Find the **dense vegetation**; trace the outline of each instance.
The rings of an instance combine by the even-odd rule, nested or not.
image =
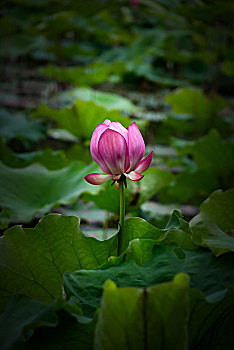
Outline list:
[[[233,184],[234,162],[233,130],[234,100],[232,95],[234,84],[234,32],[233,27],[234,5],[232,1],[164,0],[93,0],[88,1],[66,0],[12,0],[2,2],[0,16],[0,55],[1,67],[0,100],[0,226],[2,233],[0,240],[0,341],[3,350],[34,349],[88,349],[174,349],[233,349],[234,299],[234,220],[233,211],[234,193]],[[119,231],[119,191],[109,182],[100,186],[93,186],[84,181],[84,175],[101,170],[92,160],[89,147],[91,136],[96,127],[107,118],[113,121],[119,120],[126,128],[135,120],[143,135],[146,145],[146,154],[154,151],[153,163],[140,182],[128,181],[126,196],[127,217],[121,233],[124,238],[118,256],[116,247]]]

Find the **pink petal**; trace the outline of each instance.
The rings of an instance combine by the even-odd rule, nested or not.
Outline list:
[[[115,182],[116,189],[119,190],[119,183],[117,182]]]
[[[117,122],[112,122],[110,126],[109,125],[109,129],[119,132],[125,139],[127,144],[128,144],[128,130],[121,125],[121,122],[120,124],[117,120]]]
[[[107,166],[100,155],[98,149],[98,142],[102,134],[108,127],[108,126],[104,124],[107,120],[104,120],[106,121],[102,124],[99,124],[96,128],[92,136],[91,140],[90,149],[92,157],[97,164],[101,167],[101,170],[107,174],[111,174],[110,170]]]
[[[150,165],[152,160],[153,154],[153,150],[151,153],[140,162],[135,170],[136,172],[141,173],[145,171]]]
[[[108,119],[106,119],[103,123],[104,125],[109,126],[111,125],[111,121]]]
[[[140,180],[145,176],[137,172],[133,171],[129,172],[131,173],[125,174],[127,178],[128,177],[130,180],[134,181],[138,181]]]
[[[124,138],[120,133],[115,131],[108,128],[108,129],[104,131],[100,137],[98,144],[98,149],[99,153],[112,174],[122,174],[129,166],[129,162],[127,150],[127,146],[126,142]]]
[[[112,176],[113,175],[104,175],[97,173],[91,173],[93,174],[89,174],[85,176],[85,180],[89,183],[95,185],[100,185],[104,183],[109,180]]]
[[[137,166],[143,157],[145,152],[145,146],[143,138],[135,122],[133,122],[128,128],[128,148],[129,152],[130,166],[129,171],[134,170]]]

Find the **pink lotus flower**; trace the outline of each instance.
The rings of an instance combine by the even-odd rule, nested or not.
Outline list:
[[[150,153],[146,158],[142,159],[145,152],[145,145],[141,134],[135,122],[134,122],[126,129],[118,122],[111,122],[110,120],[106,119],[103,124],[99,124],[92,135],[90,147],[92,157],[106,175],[97,173],[93,173],[85,176],[85,180],[89,183],[95,185],[100,185],[112,178],[115,183],[117,188],[119,188],[118,181],[123,174],[129,179],[133,181],[138,181],[142,179],[144,175],[140,174],[148,168],[152,160],[153,152]]]

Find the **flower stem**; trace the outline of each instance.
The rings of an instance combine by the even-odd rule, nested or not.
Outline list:
[[[125,180],[124,175],[122,175],[119,181],[119,185],[120,203],[120,220],[119,225],[120,223],[120,228],[118,240],[118,255],[120,255],[120,251],[122,244],[124,229],[125,210],[125,187]]]

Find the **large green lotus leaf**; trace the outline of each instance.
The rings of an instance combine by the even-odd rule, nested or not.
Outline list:
[[[188,277],[183,274],[178,274],[172,282],[157,285],[144,290],[136,288],[117,288],[114,282],[108,280],[105,284],[101,310],[96,329],[94,347],[95,350],[128,349],[172,349],[183,349],[187,347],[187,321],[189,314],[189,298]]]
[[[24,349],[50,349],[52,343],[54,348],[58,349],[62,348],[71,349],[92,349],[94,330],[96,319],[90,320],[86,319],[83,323],[80,315],[81,310],[75,303],[68,303],[61,299],[56,299],[52,304],[48,306],[36,300],[23,296],[16,295],[11,297],[5,311],[0,317],[0,323],[1,327],[0,336],[1,350]],[[66,345],[70,342],[72,343],[71,348]]]
[[[118,110],[122,111],[126,113],[132,113],[137,110],[136,106],[128,99],[120,95],[112,93],[99,91],[89,88],[77,88],[64,92],[60,93],[51,100],[50,99],[50,103],[58,105],[67,105],[72,103],[78,99],[85,101],[92,101],[96,104],[108,110]]]
[[[85,140],[90,140],[93,132],[98,124],[103,123],[105,119],[109,119],[112,121],[119,121],[123,126],[127,127],[131,124],[131,120],[129,118],[121,116],[120,112],[116,111],[108,111],[104,108],[96,104],[92,101],[86,101],[78,100],[71,106],[67,107],[57,110],[41,105],[36,112],[33,113],[34,118],[35,117],[39,116],[47,119],[51,119],[57,123],[58,127],[64,129],[68,130],[71,134],[75,135],[78,139]]]
[[[215,293],[226,288],[234,283],[233,269],[234,255],[231,253],[216,258],[211,252],[202,248],[198,250],[194,251],[183,250],[184,257],[179,257],[175,247],[171,245],[166,247],[160,246],[152,240],[141,239],[132,241],[126,253],[125,257],[122,256],[110,259],[109,267],[101,270],[91,271],[80,270],[73,273],[68,273],[64,274],[65,291],[68,297],[75,296],[82,302],[83,306],[84,312],[90,315],[95,309],[99,307],[104,283],[107,279],[111,279],[120,287],[147,287],[162,282],[166,282],[171,280],[175,274],[182,272],[187,273],[190,277],[190,287],[199,289],[207,295]],[[136,264],[143,261],[151,259],[142,266]]]
[[[0,109],[0,136],[4,138],[7,142],[12,139],[15,138],[26,141],[30,143],[35,143],[40,139],[45,137],[46,131],[45,125],[40,120],[36,120],[30,121],[25,115],[20,113],[14,114],[10,113],[4,109]]]
[[[0,160],[6,165],[12,168],[23,168],[33,163],[38,163],[44,165],[47,169],[51,170],[60,169],[70,164],[62,150],[58,151],[54,151],[50,148],[40,151],[20,153],[15,153],[5,144],[4,140],[0,138]]]
[[[127,179],[126,202],[127,211],[133,211],[138,210],[141,204],[145,202],[151,198],[161,190],[167,187],[173,182],[174,176],[170,172],[157,168],[151,168],[146,171],[143,179],[139,182],[134,182]],[[111,183],[109,181],[104,188],[100,189],[98,193],[94,194],[87,193],[83,195],[83,199],[88,202],[91,201],[95,203],[99,208],[119,214],[119,191],[116,190],[115,186],[111,187]]]
[[[1,306],[3,306],[10,295],[18,293],[44,302],[48,304],[55,298],[62,296],[63,272],[71,272],[78,269],[94,269],[106,262],[110,255],[115,255],[116,251],[116,236],[108,240],[100,241],[82,234],[79,224],[79,220],[75,217],[54,214],[46,216],[39,221],[38,225],[34,228],[22,228],[22,226],[15,226],[5,231],[4,236],[0,238],[0,282]]]
[[[87,166],[80,162],[73,162],[68,166],[58,170],[51,171],[39,164],[34,164],[28,167],[19,169],[7,167],[0,162],[0,184],[1,188],[0,195],[0,204],[8,213],[8,217],[21,222],[30,221],[34,215],[40,215],[48,212],[54,207],[64,204],[68,204],[74,202],[84,191],[97,192],[97,187],[90,185],[84,179],[84,175],[97,171],[97,166],[94,164]]]
[[[203,240],[209,246],[216,255],[219,255],[226,252],[230,250],[234,251],[234,240],[233,236],[234,222],[233,214],[234,206],[234,189],[223,192],[222,190],[218,190],[212,193],[209,198],[202,203],[200,207],[200,213],[191,220],[190,223],[191,228],[194,234],[194,239],[200,244]]]
[[[151,239],[166,243],[174,243],[183,248],[188,249],[197,249],[198,245],[193,241],[193,236],[191,231],[187,222],[183,220],[181,214],[175,210],[172,215],[168,223],[164,229],[160,229],[150,224],[143,219],[137,217],[130,218],[124,221],[124,227],[122,231],[120,231],[121,236],[121,240],[119,250],[122,254],[126,250],[130,241],[138,238],[143,239]]]

